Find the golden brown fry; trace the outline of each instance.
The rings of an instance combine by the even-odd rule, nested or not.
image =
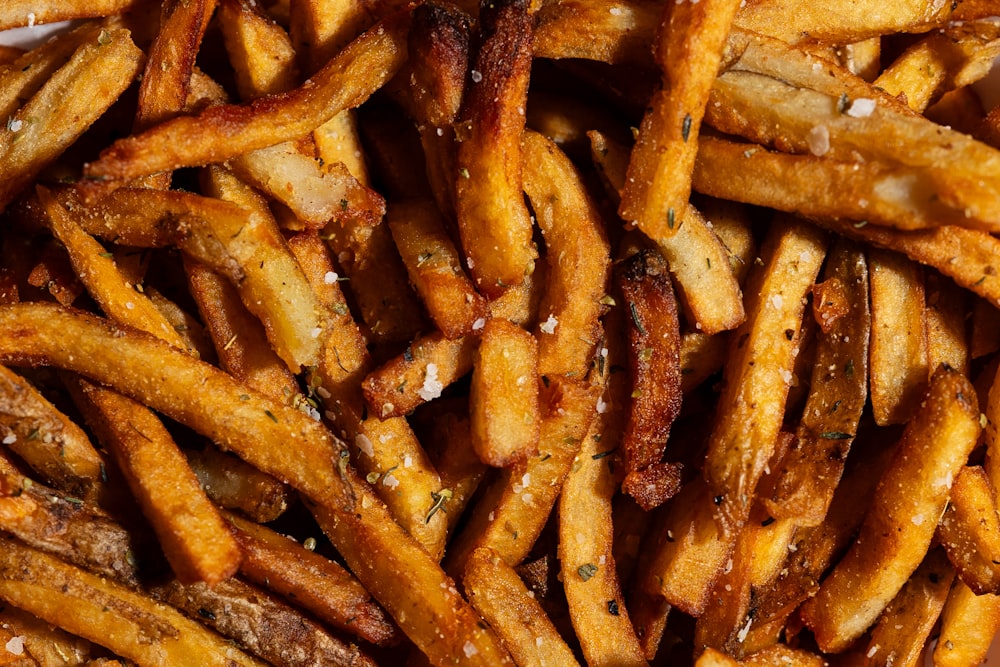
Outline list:
[[[79,47],[67,63],[48,79],[44,86],[10,116],[5,129],[0,135],[0,211],[4,208],[34,179],[43,168],[52,162],[90,126],[120,95],[139,71],[143,55],[131,40],[127,29],[100,30],[96,39],[89,40]]]
[[[342,110],[360,104],[398,69],[406,54],[407,17],[396,17],[380,24],[350,44],[310,79],[310,83],[287,93],[264,97],[242,106],[224,105],[209,107],[196,115],[174,118],[140,135],[120,140],[84,169],[90,185],[82,184],[85,190],[102,193],[120,186],[125,181],[156,172],[223,161],[237,155],[302,136]]]
[[[969,85],[985,76],[1000,53],[1000,28],[993,21],[963,22],[940,32],[933,32],[919,42],[911,46],[894,62],[879,75],[874,84],[892,95],[901,97],[912,110],[922,112],[947,91]]]
[[[540,430],[543,414],[539,391],[538,342],[532,335],[511,322],[501,319],[491,319],[484,325],[479,346],[474,357],[472,381],[470,392],[470,421],[473,447],[482,461],[496,467],[506,467],[535,456],[539,448]]]
[[[897,32],[923,32],[935,26],[944,24],[955,10],[955,6],[923,0],[910,0],[894,3],[890,6],[872,2],[857,3],[840,1],[821,6],[804,1],[780,2],[773,0],[758,0],[741,9],[735,23],[741,27],[781,38],[792,43],[814,39],[837,43],[853,42],[864,38]]]
[[[485,6],[480,18],[481,46],[472,68],[479,76],[468,87],[457,127],[458,138],[456,206],[457,218],[467,265],[478,289],[492,297],[499,296],[508,286],[520,284],[531,271],[537,253],[532,240],[532,222],[523,200],[521,152],[520,144],[525,122],[524,112],[531,59],[531,23],[526,0],[506,0]]]
[[[954,573],[941,549],[932,549],[924,560],[882,614],[868,641],[867,647],[861,649],[864,665],[919,665],[927,642],[949,595]]]
[[[375,667],[377,663],[356,645],[340,639],[296,609],[260,590],[236,578],[230,578],[211,586],[201,583],[186,585],[173,581],[152,587],[151,592],[154,597],[187,613],[275,667],[303,667],[317,665],[329,665],[333,667]]]
[[[472,604],[484,618],[499,633],[518,665],[565,665],[569,667],[579,664],[572,652],[546,614],[539,602],[527,588],[513,568],[494,551],[486,547],[476,549],[469,558],[464,569],[463,586]]]
[[[547,285],[541,304],[541,317],[547,318],[538,326],[539,370],[540,375],[563,374],[584,375],[601,334],[599,318],[603,311],[610,270],[610,249],[604,231],[604,224],[578,173],[569,160],[552,141],[530,130],[522,139],[524,189],[529,198],[546,245],[546,260],[549,266]]]
[[[217,273],[197,262],[186,262],[185,267],[191,293],[197,303],[200,314],[212,339],[221,367],[242,382],[280,402],[292,405],[301,394],[296,378],[269,345],[263,325],[244,306],[235,286]]]
[[[952,487],[948,506],[939,522],[938,538],[962,582],[977,594],[1000,594],[1000,566],[994,562],[996,553],[1000,553],[1000,519],[997,515],[995,493],[985,472],[979,466],[967,466],[958,474]]]
[[[880,425],[907,422],[915,412],[924,392],[929,377],[923,272],[920,266],[897,254],[878,250],[869,252],[871,301],[870,394],[875,421]]]
[[[822,290],[813,289],[813,314],[820,322],[815,360],[810,381],[810,391],[792,446],[781,464],[772,493],[763,500],[774,518],[792,518],[801,526],[814,526],[823,521],[842,474],[845,461],[855,438],[867,398],[868,346],[871,318],[868,302],[868,267],[861,249],[843,240],[834,246],[827,261]],[[833,300],[845,303],[845,311],[835,315],[830,314]]]
[[[104,483],[104,461],[81,428],[55,407],[25,379],[0,365],[0,433],[3,445],[23,460],[48,483],[86,500],[96,500]]]
[[[705,473],[724,533],[738,528],[748,515],[757,484],[773,454],[796,357],[800,346],[799,333],[805,298],[816,277],[826,253],[826,243],[822,235],[799,222],[783,219],[774,223],[762,252],[763,266],[751,271],[747,289],[747,321],[734,332],[725,373],[725,385],[717,408],[716,419],[705,463]]]
[[[231,514],[227,514],[244,555],[239,571],[249,579],[286,597],[332,626],[345,630],[377,645],[389,645],[399,640],[399,631],[356,579],[340,565],[265,527]]]
[[[535,56],[548,58],[585,58],[615,64],[654,66],[650,46],[663,13],[662,4],[646,0],[638,0],[633,2],[571,2],[563,1],[546,3],[538,13],[535,35]]]
[[[8,654],[4,656],[5,664],[21,666],[19,660],[32,659],[31,666],[47,667],[92,664],[91,658],[95,652],[94,647],[88,641],[70,634],[48,623],[29,613],[8,605],[0,613],[0,640],[5,646]]]
[[[649,103],[632,150],[618,211],[623,220],[637,227],[657,243],[676,234],[677,226],[685,223],[700,129],[710,91],[715,80],[730,27],[740,3],[735,0],[706,0],[698,3],[665,3],[657,35],[653,42],[654,57],[662,71],[662,90],[654,94]]]
[[[802,617],[824,651],[842,650],[873,623],[923,559],[934,533],[936,520],[944,509],[952,482],[966,461],[979,436],[979,414],[974,390],[966,379],[953,370],[941,366],[933,375],[925,399],[925,405],[909,423],[898,446],[893,463],[881,480],[856,542],[824,582],[816,596],[803,605]]]
[[[613,552],[612,500],[617,489],[619,476],[615,474],[610,451],[614,446],[614,426],[617,419],[606,411],[598,413],[582,444],[573,466],[563,486],[559,502],[559,556],[562,580],[574,629],[588,664],[646,665],[645,656],[625,605]]]
[[[704,135],[699,142],[698,156],[693,173],[693,186],[699,192],[717,197],[768,207],[812,217],[839,217],[854,220],[861,226],[869,223],[904,229],[917,229],[952,224],[988,230],[996,229],[994,225],[967,219],[964,212],[942,202],[925,176],[915,169],[876,162],[840,161],[812,155],[793,155],[769,150],[759,145],[731,141]]]
[[[0,559],[0,597],[12,604],[70,632],[105,646],[121,656],[142,664],[191,664],[229,666],[262,664],[174,609],[99,576],[84,571],[8,538],[3,538]]]
[[[128,10],[139,4],[138,0],[96,0],[85,2],[67,2],[63,0],[9,0],[0,9],[0,30],[78,19],[112,16]]]
[[[148,409],[121,395],[85,381],[82,385],[82,394],[91,410],[86,414],[90,424],[118,464],[143,512],[151,523],[166,557],[178,579],[183,583],[204,582],[214,585],[236,573],[241,556],[239,549],[223,519],[204,493],[197,478],[188,466],[186,460],[161,422]]]
[[[541,532],[595,414],[596,394],[594,389],[580,382],[555,376],[542,394],[543,416],[538,444],[538,453],[502,470],[474,508],[468,523],[449,548],[445,567],[461,570],[472,552],[479,547],[491,547],[508,565],[517,565],[523,561]]]
[[[388,210],[387,221],[397,248],[407,269],[410,279],[436,325],[449,340],[472,333],[474,326],[486,315],[486,301],[475,289],[462,267],[460,255],[447,232],[440,215],[430,200],[414,200],[391,205]]]
[[[953,587],[941,613],[940,635],[933,653],[934,664],[943,667],[956,667],[979,664],[983,662],[997,632],[1000,628],[1000,597],[993,595],[977,595],[959,580]]]
[[[950,280],[943,278],[935,272],[927,271],[925,275],[925,296],[926,306],[925,317],[927,334],[928,368],[935,368],[943,362],[968,376],[970,355],[967,314],[970,310],[968,293]]]
[[[440,332],[417,338],[403,353],[372,372],[364,380],[362,386],[367,404],[381,418],[407,415],[414,409],[428,400],[433,392],[424,391],[424,385],[429,374],[441,385],[442,390],[472,370],[474,356],[478,341],[471,336],[450,340]]]
[[[295,61],[295,52],[288,35],[283,28],[263,13],[255,3],[247,3],[240,0],[221,0],[218,11],[219,24],[226,50],[233,65],[237,89],[242,100],[250,100],[264,95],[284,92],[295,87],[299,74]]]
[[[210,446],[200,450],[185,450],[187,461],[207,496],[219,507],[238,511],[258,522],[269,522],[278,518],[294,502],[294,498],[287,486],[236,457]]]

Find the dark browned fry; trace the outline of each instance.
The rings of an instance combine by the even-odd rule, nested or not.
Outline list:
[[[628,368],[632,384],[632,395],[625,432],[621,445],[626,472],[622,487],[648,511],[679,491],[680,480],[674,468],[660,466],[671,428],[680,411],[681,399],[680,335],[677,304],[665,261],[655,249],[638,253],[624,262],[616,273],[616,281],[624,300],[618,307],[626,309],[630,324],[628,328]]]

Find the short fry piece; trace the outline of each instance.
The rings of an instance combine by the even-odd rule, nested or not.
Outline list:
[[[473,445],[481,460],[490,465],[504,467],[532,456],[538,449],[539,431],[542,418],[539,395],[538,364],[538,343],[531,334],[506,320],[490,319],[483,329],[480,345],[475,358],[470,399],[470,413]]]
[[[977,466],[967,466],[958,474],[952,487],[948,506],[938,525],[938,537],[963,583],[978,594],[1000,594],[1000,565],[994,562],[1000,552],[1000,519],[997,514],[995,493],[983,469]]]

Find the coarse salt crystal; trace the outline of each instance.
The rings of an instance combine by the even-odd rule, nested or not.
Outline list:
[[[806,139],[809,150],[814,156],[823,156],[830,150],[830,141],[829,130],[823,125],[816,125],[808,133]]]
[[[470,641],[467,641],[463,647],[463,651],[466,657],[470,658],[478,654],[478,650],[474,644]]]
[[[330,285],[328,284],[333,284],[337,281],[339,277],[337,273],[332,271],[327,271],[324,277],[324,283]]]
[[[558,323],[557,318],[552,314],[550,314],[545,322],[539,325],[539,329],[544,333],[549,334],[553,334]]]
[[[24,651],[24,646],[25,636],[14,636],[6,642],[5,647],[8,653],[15,655],[23,655]]]
[[[426,368],[424,383],[418,391],[420,398],[426,401],[431,400],[440,396],[444,387],[438,379],[437,373],[438,369],[437,364],[429,363]]]
[[[15,433],[11,433],[5,437],[2,441],[3,444],[7,445],[15,443],[17,441],[17,437]]]
[[[372,442],[368,437],[363,434],[358,434],[355,439],[355,442],[358,448],[369,457],[374,457],[374,447]]]
[[[858,98],[853,101],[846,111],[846,115],[856,118],[866,118],[872,115],[876,107],[876,100],[868,98]]]

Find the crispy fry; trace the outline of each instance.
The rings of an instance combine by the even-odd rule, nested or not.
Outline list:
[[[795,221],[783,220],[774,225],[763,250],[763,267],[750,275],[748,289],[747,321],[733,334],[723,390],[705,464],[705,472],[724,533],[738,528],[748,515],[756,486],[773,453],[799,344],[798,335],[804,307],[803,302],[825,256],[826,248],[822,235]]]
[[[1000,519],[997,515],[995,493],[983,469],[977,466],[966,466],[957,476],[951,490],[948,506],[939,522],[938,538],[962,582],[979,595],[1000,593],[1000,566],[994,563],[992,554],[1000,553]]]
[[[893,463],[881,480],[856,542],[824,582],[816,596],[802,607],[803,620],[813,631],[821,648],[826,651],[842,650],[873,623],[923,559],[934,533],[935,519],[943,511],[952,481],[963,466],[979,435],[978,410],[974,391],[967,380],[954,371],[941,366],[933,376],[925,398],[925,405],[909,423],[899,444]]]
[[[512,650],[512,656],[519,665],[538,664],[556,664],[570,666],[579,664],[571,651],[534,596],[525,586],[513,568],[504,561],[497,553],[488,548],[479,548],[472,553],[466,564],[463,580],[463,585],[472,604],[497,631]]]
[[[680,412],[681,398],[680,334],[676,301],[665,263],[659,252],[639,252],[620,266],[616,279],[624,300],[620,307],[628,310],[628,369],[632,385],[632,400],[628,409],[628,418],[621,444],[626,473],[621,487],[647,511],[676,494],[680,486],[679,472],[674,467],[661,468],[661,464],[672,424]]]
[[[227,53],[234,66],[237,89],[242,99],[249,100],[265,95],[283,92],[294,88],[299,74],[295,61],[295,52],[288,35],[283,28],[266,15],[254,4],[245,3],[240,0],[221,0],[218,11],[219,23]]]
[[[924,392],[929,375],[927,353],[924,282],[921,267],[895,253],[874,251],[869,253],[872,323],[870,365],[870,383],[871,401],[876,422],[882,425],[907,422],[915,412]]]
[[[783,461],[772,494],[763,500],[774,518],[793,518],[801,526],[814,526],[823,521],[842,474],[846,459],[854,440],[867,397],[868,359],[868,344],[871,320],[868,303],[868,266],[860,249],[847,242],[840,242],[830,251],[823,283],[829,289],[813,290],[813,313],[821,326],[810,384],[810,391],[791,449]],[[826,303],[842,299],[846,310],[832,316]]]
[[[294,501],[290,490],[271,476],[260,471],[234,456],[224,453],[213,447],[207,447],[201,450],[188,450],[184,452],[188,463],[208,497],[220,507],[238,511],[258,522],[270,522],[280,517]]]
[[[959,580],[952,589],[941,613],[940,634],[933,655],[934,664],[944,667],[957,667],[961,665],[979,664],[986,658],[988,650],[1000,626],[1000,597],[993,595],[977,595]]]
[[[100,495],[104,474],[104,461],[82,429],[54,406],[25,379],[0,365],[0,432],[4,446],[20,457],[46,481],[83,499],[94,501]]]
[[[265,527],[228,513],[227,518],[235,528],[235,535],[244,555],[240,568],[241,573],[249,579],[287,597],[332,626],[352,633],[377,645],[388,645],[400,640],[399,632],[358,581],[338,564]]]
[[[543,417],[539,394],[538,342],[531,334],[506,320],[490,319],[484,327],[474,360],[472,382],[470,393],[470,421],[473,447],[482,461],[496,467],[507,467],[535,456],[539,449],[540,427]]]
[[[127,29],[101,30],[95,39],[89,40],[79,47],[66,65],[60,68],[28,102],[12,113],[0,138],[0,210],[6,207],[38,174],[42,169],[53,161],[95,121],[120,95],[139,71],[143,55],[131,40]]]
[[[85,173],[90,185],[82,184],[87,191],[103,193],[120,186],[122,182],[152,173],[222,161],[240,154],[302,136],[342,110],[360,104],[398,68],[405,57],[405,38],[407,22],[403,16],[380,24],[351,43],[310,80],[310,84],[286,93],[264,97],[245,106],[222,105],[207,108],[197,115],[174,118],[134,137],[119,140],[96,161],[87,165]]]
[[[483,42],[473,65],[480,78],[467,89],[458,125],[460,138],[457,157],[456,211],[466,262],[477,288],[492,297],[499,296],[508,286],[520,284],[531,271],[537,253],[532,241],[532,222],[523,201],[520,146],[525,120],[524,114],[531,57],[531,20],[528,14],[526,0],[508,0],[487,6],[480,17]]]
[[[554,144],[539,134],[528,131],[522,139],[524,187],[545,241],[548,265],[547,286],[540,308],[545,321],[538,326],[539,374],[546,375],[559,373],[583,375],[600,336],[599,318],[602,313],[610,269],[610,251],[601,219],[574,167]]]
[[[740,3],[733,0],[706,1],[697,3],[666,3],[654,43],[654,57],[662,71],[662,90],[653,95],[633,147],[618,209],[623,220],[637,227],[657,243],[674,235],[679,224],[684,224],[702,119],[719,66],[730,27]]]
[[[97,0],[85,2],[65,2],[61,0],[44,0],[40,2],[33,0],[11,0],[0,9],[0,30],[68,20],[109,16],[129,10],[139,3],[135,0]]]
[[[148,409],[112,391],[84,382],[81,393],[94,412],[88,416],[91,426],[117,462],[142,510],[152,525],[162,548],[177,578],[184,583],[203,582],[215,585],[235,573],[242,555],[222,518],[204,493],[199,482],[164,426]]]
[[[262,664],[175,610],[102,577],[83,571],[56,558],[3,537],[0,552],[0,596],[8,602],[66,630],[109,648],[119,655],[139,663],[220,665],[258,665]]]

